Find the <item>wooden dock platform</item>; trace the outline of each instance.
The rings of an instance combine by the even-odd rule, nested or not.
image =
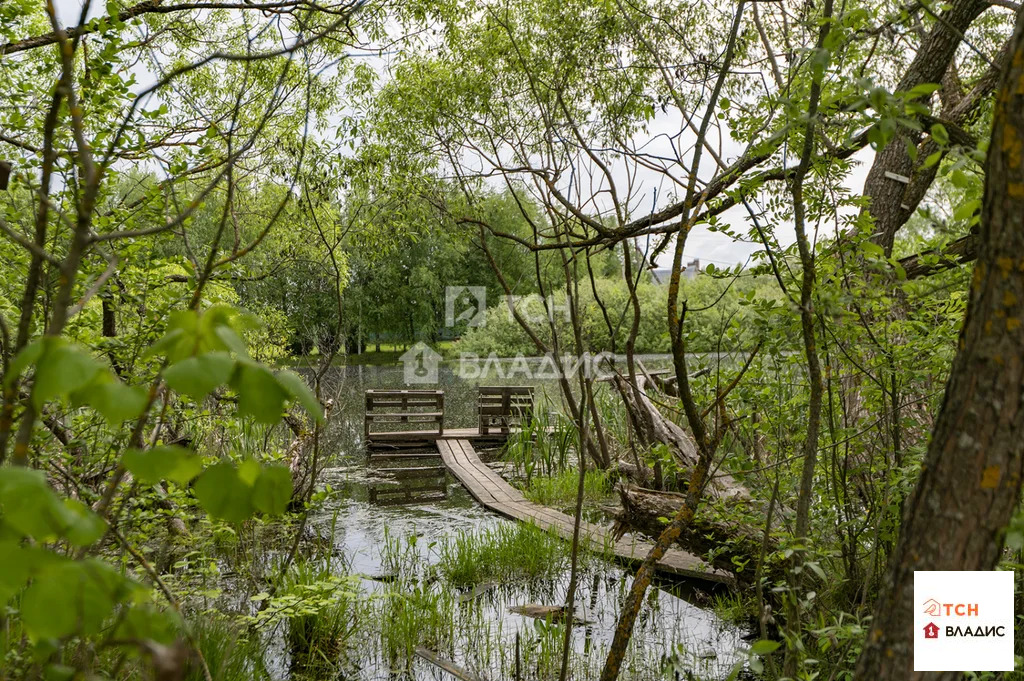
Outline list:
[[[468,439],[443,438],[435,441],[443,462],[477,501],[489,509],[512,519],[534,523],[544,529],[554,532],[565,539],[571,541],[574,529],[574,518],[553,509],[529,501],[515,488],[481,461]],[[639,565],[654,546],[651,542],[626,536],[616,541],[610,531],[592,523],[581,522],[581,537],[589,541],[596,551],[609,549],[618,560],[629,565]],[[734,580],[726,573],[713,568],[697,557],[679,549],[669,549],[657,566],[660,571],[684,577],[719,583],[729,583]]]

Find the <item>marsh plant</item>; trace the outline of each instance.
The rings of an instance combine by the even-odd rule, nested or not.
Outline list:
[[[537,476],[532,479],[528,488],[524,491],[527,498],[533,502],[566,511],[571,511],[575,504],[578,490],[578,472],[573,470],[565,470],[550,476]],[[607,499],[611,491],[611,487],[608,472],[597,469],[586,470],[584,484],[584,504],[593,505]]]
[[[383,529],[382,543],[380,551],[382,577],[388,580],[405,581],[414,581],[423,576],[423,572],[427,567],[427,563],[422,560],[420,538],[415,534],[397,535],[392,533],[386,525]]]
[[[360,624],[365,617],[358,578],[334,574],[330,562],[303,560],[291,566],[285,577],[279,595],[272,597],[266,593],[257,594],[252,600],[266,602],[254,619],[258,628],[267,629],[280,625],[286,626],[285,638],[294,671],[298,673],[319,673],[340,669],[348,660],[348,648],[358,636]]]
[[[259,638],[244,628],[236,621],[226,618],[208,614],[201,617],[197,617],[191,625],[191,633],[208,667],[211,677],[219,681],[265,681],[270,679],[264,662],[263,649]],[[189,666],[184,681],[206,681],[206,676],[201,666],[193,661]]]
[[[555,576],[566,567],[569,556],[568,543],[530,523],[502,523],[492,527],[459,532],[437,543],[435,550],[438,556],[438,571],[445,581],[457,587],[471,586],[490,580],[532,579]]]
[[[517,474],[524,478],[528,485],[535,475],[550,476],[568,469],[573,459],[574,443],[578,440],[576,427],[572,421],[559,411],[550,411],[550,401],[546,400],[539,403],[531,418],[527,420],[521,429],[512,433],[508,440],[505,451],[505,458],[514,465]]]
[[[374,598],[376,620],[381,644],[380,650],[386,656],[389,668],[393,670],[407,668],[417,646],[424,646],[435,651],[449,649],[456,637],[453,612],[456,608],[455,596],[451,591],[427,581],[422,581],[412,585],[397,583]]]

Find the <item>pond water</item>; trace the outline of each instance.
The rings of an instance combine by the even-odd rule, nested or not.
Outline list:
[[[358,576],[354,586],[363,600],[384,602],[403,597],[402,590],[450,591],[438,600],[440,624],[449,634],[440,655],[492,681],[515,678],[517,637],[522,678],[543,678],[553,650],[558,650],[564,631],[512,611],[523,604],[564,605],[569,579],[568,567],[540,579],[481,584],[452,592],[429,575],[439,559],[438,546],[461,533],[485,530],[512,524],[478,505],[450,474],[446,477],[446,499],[407,505],[379,505],[370,501],[370,488],[386,481],[367,460],[362,444],[364,389],[405,387],[401,366],[357,366],[332,369],[325,378],[323,394],[336,400],[328,422],[327,449],[331,459],[319,482],[337,492],[310,522],[315,531],[332,543],[339,571]],[[715,596],[702,590],[702,584],[671,582],[650,590],[635,630],[629,662],[621,674],[623,679],[718,679],[725,678],[747,644],[744,630],[717,617],[710,606]],[[572,628],[573,679],[597,678],[633,573],[615,564],[593,557],[584,561],[577,592],[577,616],[586,623]],[[413,655],[398,659],[385,645],[385,631],[362,631],[338,678],[372,681],[388,679],[450,679],[455,678]],[[467,381],[442,365],[436,387],[446,391],[445,427],[466,427],[475,425],[475,386],[480,380]],[[392,582],[396,553],[422,578],[417,584]],[[554,381],[496,380],[484,379],[485,384],[533,384],[539,394],[559,399]],[[272,672],[282,679],[289,675],[290,661],[285,645]],[[376,628],[383,629],[380,620],[362,617]],[[666,661],[677,661],[677,671],[667,670]]]

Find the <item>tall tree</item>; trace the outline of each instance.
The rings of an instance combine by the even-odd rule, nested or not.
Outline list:
[[[877,602],[873,623],[854,678],[875,681],[921,679],[926,674],[913,671],[914,570],[989,570],[996,564],[1003,546],[1003,531],[1019,502],[1024,471],[1024,303],[1024,85],[1024,15],[1019,15],[1011,46],[1011,57],[1000,83],[987,162],[979,250],[964,329],[920,477],[906,505],[900,540],[890,566],[890,573]],[[930,679],[959,679],[960,672],[927,673]]]

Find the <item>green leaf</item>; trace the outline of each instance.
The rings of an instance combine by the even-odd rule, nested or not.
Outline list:
[[[240,357],[248,357],[248,349],[246,345],[239,335],[234,330],[227,326],[221,326],[216,328],[214,332],[223,349],[230,350]]]
[[[916,145],[908,138],[904,138],[905,147],[909,157],[912,161],[916,162],[918,157],[918,150]]]
[[[132,420],[140,416],[146,407],[148,399],[146,389],[138,386],[128,386],[117,379],[87,386],[79,391],[82,400],[104,416],[110,426],[114,427],[127,420]]]
[[[172,361],[189,355],[190,347],[194,344],[194,340],[181,328],[169,329],[163,337],[151,345],[142,355],[145,358],[162,354],[166,356]]]
[[[8,371],[3,380],[3,385],[8,387],[12,385],[30,365],[35,364],[45,349],[45,339],[37,339],[24,347],[11,362]]]
[[[281,419],[284,402],[288,395],[275,376],[266,368],[254,363],[239,363],[239,369],[232,381],[232,386],[238,394],[238,412],[242,415],[250,416],[262,423],[275,424]]]
[[[189,396],[196,401],[200,401],[214,389],[228,381],[235,367],[235,361],[225,352],[213,352],[201,356],[188,358],[178,362],[169,367],[164,373],[164,380],[171,389]]]
[[[95,558],[81,561],[67,561],[58,563],[40,571],[22,597],[21,606],[21,618],[26,631],[32,639],[49,638],[61,638],[75,633],[90,634],[98,631],[112,611],[115,604],[129,593],[130,582],[105,563]]]
[[[941,85],[937,83],[924,83],[916,86],[907,91],[906,96],[907,99],[914,99],[929,95],[940,89]]]
[[[884,251],[883,247],[879,245],[869,241],[862,242],[862,249],[867,255],[871,255],[880,257],[884,255]]]
[[[755,642],[751,647],[751,652],[756,655],[763,656],[772,653],[780,647],[780,643],[777,641],[763,639]]]
[[[287,392],[315,419],[319,422],[323,420],[323,411],[319,401],[301,377],[292,371],[286,370],[280,370],[276,375],[278,381]]]
[[[49,400],[67,395],[87,385],[102,368],[99,362],[81,348],[50,339],[45,352],[37,361],[35,379],[32,395],[34,406],[38,409]]]
[[[65,518],[69,521],[63,535],[75,546],[83,547],[91,545],[97,541],[104,535],[107,525],[103,518],[95,513],[83,503],[75,499],[65,499],[64,504],[68,512]]]
[[[970,219],[980,207],[981,201],[976,199],[963,202],[956,210],[955,209],[953,216],[956,221],[964,221]]]
[[[254,485],[252,500],[256,508],[267,515],[279,515],[285,511],[291,498],[293,488],[291,474],[288,468],[284,465],[275,464],[263,468]]]
[[[931,137],[941,146],[948,146],[950,140],[948,132],[944,125],[937,123],[931,126]]]
[[[827,579],[824,571],[821,567],[817,562],[810,561],[806,563],[807,567],[811,569],[818,577],[820,579],[824,581]]]
[[[202,471],[201,458],[189,450],[179,446],[169,445],[161,445],[147,450],[127,449],[122,456],[122,464],[143,484],[157,484],[163,480],[169,480],[183,486]]]
[[[68,528],[78,520],[48,485],[42,472],[23,468],[0,468],[0,523],[15,531],[20,536],[30,536],[39,541],[45,541],[61,537]]]
[[[149,603],[132,605],[119,620],[113,638],[124,640],[151,640],[166,644],[172,644],[180,635],[183,624],[181,618],[172,610],[168,608],[159,608]]]
[[[27,558],[28,551],[20,546],[18,542],[10,541],[0,542],[0,553],[4,558],[0,563],[0,607],[6,604],[26,583],[30,575],[31,564]]]
[[[193,488],[196,496],[202,506],[210,515],[234,523],[241,523],[252,515],[253,509],[251,500],[253,489],[239,478],[237,470],[229,463],[219,463],[208,468],[195,482]]]

